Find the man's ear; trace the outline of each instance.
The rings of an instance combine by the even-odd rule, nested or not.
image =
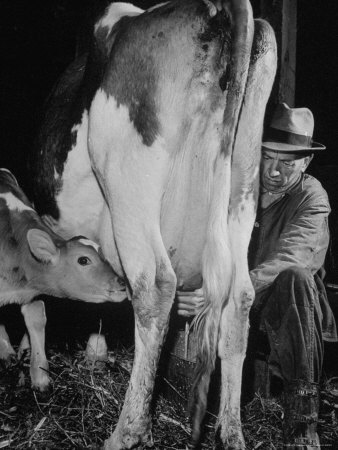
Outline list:
[[[42,230],[38,229],[30,229],[27,233],[27,240],[30,250],[35,257],[40,261],[46,263],[50,263],[54,265],[59,261],[60,251],[55,245],[49,234]]]
[[[311,161],[312,160],[314,155],[312,154],[310,155],[305,157],[303,163],[302,172],[306,172],[305,171],[309,165]]]

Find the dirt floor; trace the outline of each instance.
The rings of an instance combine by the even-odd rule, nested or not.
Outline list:
[[[19,449],[64,449],[99,449],[116,425],[127,386],[132,365],[133,348],[120,347],[109,353],[109,360],[99,366],[86,363],[84,349],[80,345],[68,351],[63,347],[62,352],[56,347],[49,349],[51,391],[43,396],[30,388],[28,370],[28,358],[23,358],[13,365],[0,371],[0,448]],[[256,394],[251,401],[242,407],[243,428],[248,450],[261,449],[271,450],[281,448],[281,433],[282,409],[277,399],[264,399]],[[158,377],[153,414],[153,436],[155,449],[185,449],[190,433],[189,420],[181,402],[167,400],[161,393],[168,392],[168,384],[162,377]],[[338,378],[334,378],[322,382],[319,432],[324,449],[338,449]],[[209,412],[205,425],[201,449],[213,449],[213,427],[215,416]]]

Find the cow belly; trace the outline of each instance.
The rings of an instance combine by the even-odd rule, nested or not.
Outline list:
[[[177,290],[186,290],[191,291],[200,288],[202,285],[202,263],[201,265],[204,241],[197,241],[197,245],[190,247],[187,246],[187,251],[182,255],[180,259],[175,258],[175,244],[170,245],[167,250],[174,270],[177,277]]]
[[[82,235],[95,241],[98,241],[98,232],[100,220],[104,206],[104,201],[101,193],[97,185],[95,178],[91,174],[91,179],[83,180],[77,183],[74,189],[74,180],[65,179],[64,188],[60,194],[56,198],[57,203],[60,211],[60,219],[53,227],[56,232],[66,239],[68,239],[75,235]]]
[[[171,165],[161,207],[161,234],[177,278],[177,284],[180,289],[191,290],[201,287],[202,279],[202,255],[206,243],[207,229],[211,204],[210,200],[214,191],[213,175],[214,165],[219,153],[221,142],[220,132],[223,112],[221,108],[211,111],[206,106],[197,113],[193,114],[189,128],[185,127],[180,136],[180,144],[172,143],[169,147],[178,148],[179,152],[171,153]],[[230,167],[230,157],[225,155],[223,165]],[[228,199],[224,198],[224,206],[226,210]],[[205,94],[202,90],[200,94],[202,99]]]
[[[62,178],[62,187],[57,196],[56,200],[60,213],[60,219],[53,226],[54,230],[64,238],[68,239],[75,235],[83,235],[94,240],[98,240],[98,234],[100,219],[105,203],[101,192],[91,167],[87,147],[88,119],[88,115],[85,110],[80,124],[73,127],[72,133],[76,135],[76,141],[68,155]]]
[[[177,277],[177,285],[179,290],[193,290],[201,287],[202,281],[202,255],[205,244],[208,210],[205,205],[188,204],[184,205],[177,202],[168,205],[167,213],[162,215],[161,230],[162,238],[173,268]],[[175,197],[180,195],[180,191],[175,191]]]

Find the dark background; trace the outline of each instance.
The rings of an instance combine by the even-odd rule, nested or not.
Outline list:
[[[1,58],[0,73],[0,165],[12,170],[30,195],[29,173],[26,168],[27,156],[31,150],[41,116],[43,103],[55,82],[74,57],[78,49],[86,46],[86,38],[89,34],[89,22],[98,10],[106,5],[106,0],[33,0],[29,2],[20,0],[2,0],[0,19],[0,54]],[[327,151],[317,158],[316,165],[338,164],[338,150],[336,146],[338,135],[337,89],[336,84],[338,65],[338,6],[336,0],[298,0],[297,60],[296,79],[296,106],[307,106],[313,111],[315,118],[315,140],[327,144]],[[148,7],[160,1],[134,1],[138,6]],[[259,0],[252,0],[255,16],[260,14]]]
[[[90,24],[98,11],[106,6],[107,0],[34,0],[30,1],[14,0],[1,0],[0,23],[0,167],[7,167],[15,174],[27,195],[31,195],[30,173],[27,169],[27,158],[32,149],[42,113],[44,101],[57,79],[79,51],[86,47],[90,31]],[[314,140],[326,144],[327,150],[316,157],[311,166],[311,172],[317,176],[328,191],[333,209],[330,220],[333,240],[332,256],[328,271],[330,279],[338,279],[338,264],[333,260],[338,251],[338,152],[336,145],[338,138],[337,80],[338,64],[338,2],[334,0],[298,0],[296,86],[296,96],[295,107],[308,106],[315,115],[315,125]],[[161,2],[155,1],[135,1],[135,5],[145,8]],[[260,15],[260,0],[252,0],[255,17]]]
[[[99,9],[105,6],[106,0],[1,0],[0,33],[0,167],[7,167],[12,171],[27,194],[31,195],[30,173],[27,168],[27,160],[32,148],[42,114],[44,101],[57,79],[79,51],[86,47],[90,26],[90,21]],[[315,115],[315,127],[314,140],[326,144],[327,150],[312,163],[311,171],[321,180],[328,192],[333,210],[330,219],[332,241],[327,268],[329,281],[338,282],[338,265],[336,261],[338,254],[338,149],[336,145],[338,136],[337,88],[338,54],[338,2],[334,0],[298,0],[297,60],[296,79],[296,96],[295,107],[308,106]],[[160,1],[135,1],[136,6],[148,7]],[[259,0],[252,0],[255,16],[260,15]]]

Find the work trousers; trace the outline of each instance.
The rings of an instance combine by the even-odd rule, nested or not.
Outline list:
[[[272,373],[282,378],[285,383],[298,379],[313,382],[318,382],[321,374],[323,358],[322,314],[319,296],[319,289],[325,289],[320,279],[316,280],[309,270],[295,267],[281,272],[270,287],[257,295],[250,313],[250,319],[252,330],[250,334],[262,333],[268,338],[269,348],[269,355],[268,360]]]

